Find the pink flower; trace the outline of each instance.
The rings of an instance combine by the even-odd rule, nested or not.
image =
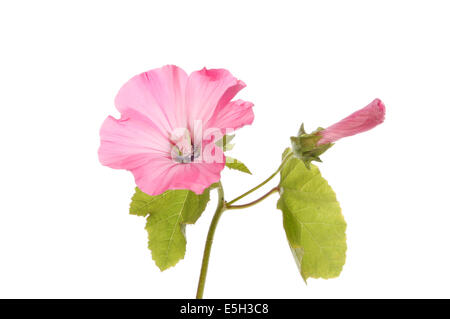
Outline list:
[[[112,168],[129,170],[133,173],[137,186],[144,192],[151,195],[159,195],[167,190],[180,189],[189,189],[200,195],[211,184],[220,181],[220,173],[225,164],[223,151],[214,143],[227,132],[252,123],[254,118],[252,103],[240,100],[230,101],[246,84],[237,79],[224,69],[203,69],[192,73],[188,76],[181,68],[171,65],[137,75],[127,82],[119,91],[114,102],[121,115],[120,120],[110,116],[105,120],[100,130],[101,144],[98,152],[101,163]]]
[[[344,137],[350,136],[367,131],[382,123],[385,117],[385,107],[383,103],[380,99],[376,99],[365,107],[355,112],[344,119],[325,129],[317,133],[323,137],[316,143],[320,145],[334,142]]]

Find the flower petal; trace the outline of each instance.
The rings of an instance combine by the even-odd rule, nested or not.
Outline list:
[[[215,127],[220,128],[223,134],[229,133],[227,129],[235,130],[244,126],[245,125],[251,125],[254,119],[254,114],[252,108],[254,105],[253,103],[241,100],[238,100],[230,102],[220,109],[216,110],[216,111],[208,123],[206,127]]]
[[[152,122],[138,114],[129,118],[123,117],[119,120],[109,116],[104,122],[100,131],[101,144],[98,153],[100,162],[104,165],[118,169],[132,169],[143,164],[156,157],[168,157],[171,145],[169,141],[162,135]]]
[[[160,194],[168,190],[181,189],[188,189],[198,194],[202,194],[204,190],[212,184],[220,181],[220,173],[226,163],[195,163],[183,164],[175,163],[169,160],[157,159],[132,170],[133,175],[135,176],[136,185],[144,192],[152,196]]]
[[[196,121],[201,121],[204,126],[212,116],[216,109],[220,109],[226,105],[245,85],[242,81],[237,80],[230,72],[224,69],[209,69],[204,68],[204,69],[192,73],[189,77],[186,92],[186,105],[189,111],[188,116],[189,120],[188,124],[191,129]]]
[[[168,65],[161,68],[142,73],[129,80],[119,91],[116,97],[115,102],[117,108],[123,116],[128,116],[130,112],[135,113],[139,113],[147,117],[156,125],[163,135],[167,135],[170,132],[179,127],[186,127],[187,121],[185,107],[185,91],[188,78],[187,74],[179,67],[172,65]]]

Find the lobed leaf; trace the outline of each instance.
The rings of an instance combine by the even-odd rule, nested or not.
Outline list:
[[[195,223],[205,209],[210,197],[210,188],[206,189],[203,194],[198,195],[189,190],[169,190],[160,195],[155,196],[151,196],[143,192],[136,186],[136,191],[133,197],[130,206],[130,213],[135,215],[147,217],[146,229],[148,232],[148,237],[149,241],[148,246],[152,253],[152,257],[156,264],[162,271],[174,265],[180,260],[184,258],[186,247],[185,225]]]

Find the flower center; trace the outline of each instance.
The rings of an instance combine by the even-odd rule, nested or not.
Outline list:
[[[201,149],[197,144],[196,146],[191,138],[190,131],[184,128],[183,133],[179,134],[174,134],[170,137],[173,144],[171,151],[171,155],[173,160],[178,163],[189,163],[194,162],[200,155]]]

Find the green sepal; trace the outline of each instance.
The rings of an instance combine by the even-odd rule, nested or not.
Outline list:
[[[318,141],[323,137],[317,134],[317,133],[324,129],[320,127],[313,132],[309,134],[305,131],[303,122],[297,135],[290,138],[291,139],[292,149],[295,157],[303,161],[306,167],[310,170],[310,165],[312,161],[322,162],[319,156],[322,154],[332,146],[335,144],[329,143],[321,145],[317,145]]]
[[[234,134],[232,135],[225,135],[220,139],[216,141],[216,145],[221,148],[224,152],[227,151],[232,150],[234,146],[234,144],[230,144],[230,142],[234,139],[235,135]]]
[[[226,157],[226,167],[230,168],[231,169],[238,170],[240,171],[251,175],[252,174],[251,172],[244,163],[234,158],[227,156]]]

